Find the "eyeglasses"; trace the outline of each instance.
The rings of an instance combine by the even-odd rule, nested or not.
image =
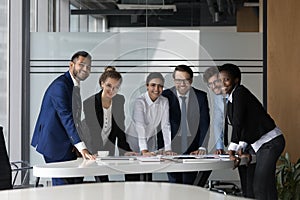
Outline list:
[[[106,84],[105,85],[106,88],[115,92],[118,92],[120,90],[120,86],[113,87],[112,84],[108,83]]]
[[[78,66],[79,64],[80,68],[82,68],[86,67],[87,70],[90,70],[91,69],[91,65],[89,65],[85,63],[79,63]],[[76,63],[75,62],[75,64],[76,64]]]
[[[159,88],[163,88],[164,86],[160,84],[153,83],[149,84],[150,87],[154,87],[158,86]]]
[[[190,79],[174,79],[174,82],[177,84],[182,84],[180,83],[189,84],[190,83]]]
[[[209,88],[213,88],[212,87],[217,85],[217,84],[221,82],[221,79],[217,79],[211,82],[207,82],[209,83],[207,84]]]

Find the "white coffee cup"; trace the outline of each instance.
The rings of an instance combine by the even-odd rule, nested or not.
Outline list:
[[[98,151],[97,154],[99,157],[105,157],[109,155],[109,151]]]

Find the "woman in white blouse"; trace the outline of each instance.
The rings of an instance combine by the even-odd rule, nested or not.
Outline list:
[[[163,149],[165,153],[171,153],[171,132],[169,120],[169,106],[168,99],[160,95],[162,94],[164,83],[164,79],[161,73],[156,72],[152,72],[147,76],[146,81],[147,92],[143,94],[135,100],[133,111],[132,121],[127,131],[127,140],[131,147],[131,149],[137,152],[141,152],[142,155],[155,155],[155,151],[160,150],[157,147],[157,133],[162,130],[164,142],[164,149]]]

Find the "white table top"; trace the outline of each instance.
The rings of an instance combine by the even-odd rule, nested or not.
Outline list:
[[[100,161],[84,160],[81,158],[76,159],[78,160],[64,162],[52,163],[45,164],[33,166],[33,175],[37,177],[51,178],[60,177],[80,177],[85,176],[108,175],[124,174],[145,173],[175,172],[190,171],[202,171],[222,169],[233,168],[233,162],[227,159],[202,159],[195,162],[190,162],[186,163],[169,161],[157,162],[143,162],[136,160],[128,161],[130,160],[110,160]]]
[[[118,182],[114,183],[104,183],[82,184],[61,186],[38,188],[8,190],[0,191],[0,200],[54,200],[52,199],[60,200],[64,200],[68,199],[77,200],[102,199],[107,200],[133,200],[137,199],[148,200],[181,200],[185,199],[192,200],[197,200],[201,199],[210,200],[233,200],[244,199],[240,197],[228,196],[218,193],[209,191],[206,189],[199,187],[180,184],[163,183],[149,182]]]

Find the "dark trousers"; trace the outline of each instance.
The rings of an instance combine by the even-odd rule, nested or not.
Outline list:
[[[277,199],[276,178],[275,174],[276,172],[276,163],[279,157],[283,151],[285,146],[285,142],[284,137],[281,135],[262,145],[256,153],[256,164],[252,164],[249,166],[239,166],[239,171],[243,193],[244,197],[253,198],[260,200],[273,200]],[[251,151],[248,152],[251,153]]]
[[[260,148],[256,154],[256,166],[254,176],[254,180],[253,185],[255,198],[260,200],[271,200],[278,199],[277,195],[276,180],[276,175],[275,177],[276,169],[276,163],[279,157],[282,153],[284,149],[285,145],[285,138],[281,135],[266,143]]]
[[[255,163],[248,166],[244,165],[239,166],[238,169],[239,175],[240,177],[241,187],[243,194],[244,197],[253,198],[254,198],[253,186],[254,174],[256,166],[256,164]]]
[[[76,184],[83,183],[83,177],[76,177],[72,178],[52,178],[52,185],[54,186],[70,184]],[[75,152],[71,150],[62,158],[61,159],[49,158],[45,156],[44,155],[44,159],[46,163],[59,162],[75,160],[77,159],[77,156]]]
[[[140,177],[142,176],[139,174],[125,174],[125,181],[140,181],[141,179]],[[109,182],[109,179],[108,175],[104,175],[102,176],[96,176],[94,177],[96,182]]]
[[[198,172],[169,172],[168,174],[169,182],[173,183],[177,183],[193,185],[197,185],[203,187],[204,187],[211,173],[211,171],[202,171]],[[197,179],[197,183],[195,183],[196,177]],[[198,174],[201,177],[197,177]]]
[[[169,173],[168,174],[169,182],[174,183],[179,183],[193,185],[195,179],[197,175],[197,172],[171,172]]]

